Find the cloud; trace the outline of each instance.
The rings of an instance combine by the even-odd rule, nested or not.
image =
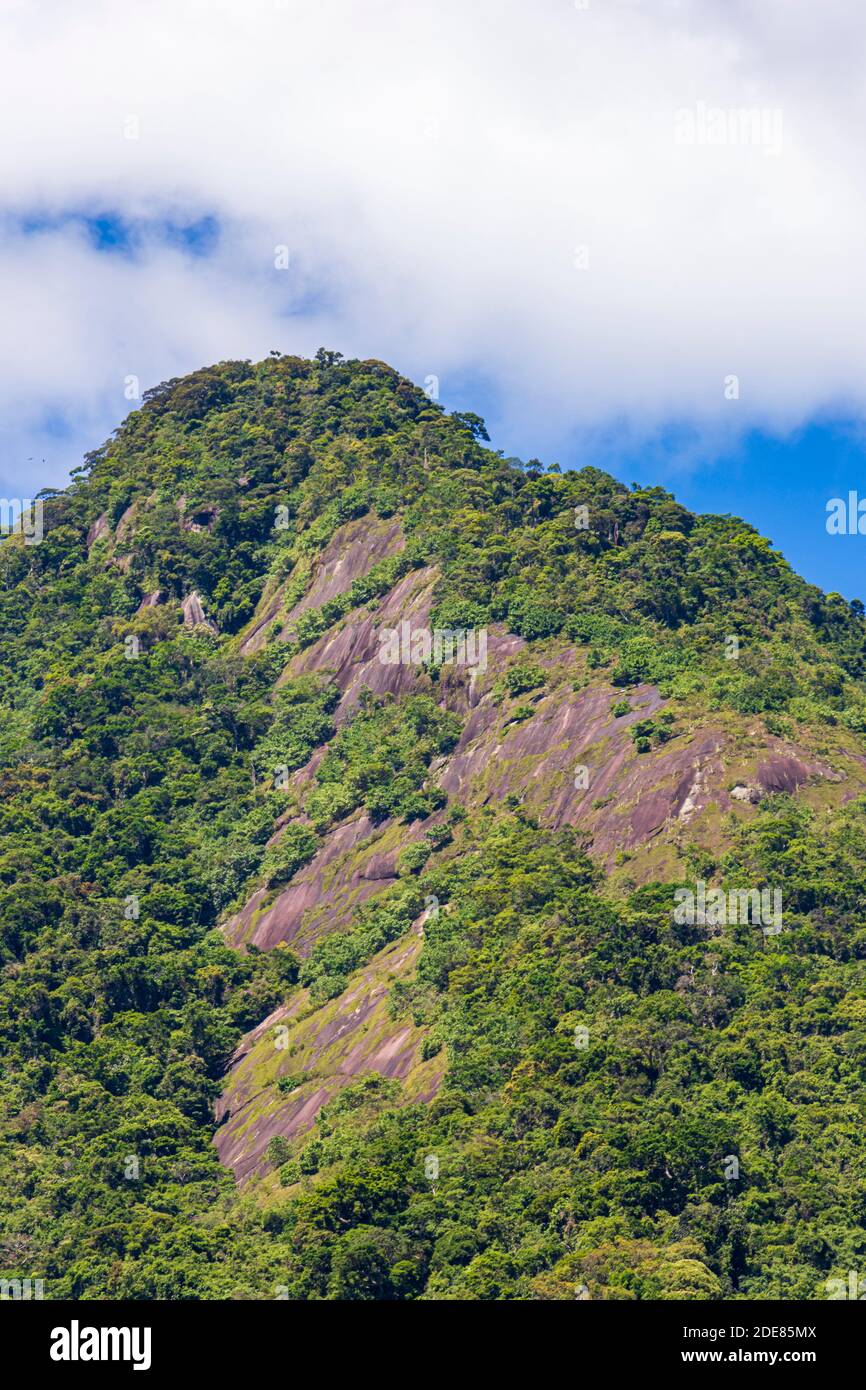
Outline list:
[[[34,0],[4,6],[0,34],[6,69],[0,89],[0,121],[15,136],[0,145],[0,293],[4,307],[0,393],[6,487],[21,453],[46,445],[53,482],[128,409],[123,382],[132,373],[146,386],[209,361],[334,346],[351,355],[383,357],[418,380],[435,373],[445,399],[467,379],[487,382],[501,437],[533,436],[541,449],[598,440],[617,427],[638,443],[670,428],[709,445],[759,427],[783,433],[826,410],[860,418],[866,406],[864,192],[858,147],[866,97],[861,79],[866,13],[846,0],[762,0],[761,7],[730,0],[537,0],[443,0],[431,7],[386,0],[152,0],[146,7],[82,0],[75,6]],[[108,253],[69,214],[87,211],[151,228],[128,256]],[[203,254],[152,229],[196,224],[207,217],[217,231]],[[282,245],[290,250],[288,270],[274,266]]]

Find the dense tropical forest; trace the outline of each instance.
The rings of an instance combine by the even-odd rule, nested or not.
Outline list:
[[[262,363],[227,362],[157,386],[61,491],[44,494],[44,539],[0,541],[0,1278],[42,1278],[47,1299],[823,1299],[830,1281],[866,1267],[866,626],[862,605],[808,586],[754,528],[732,516],[694,516],[662,488],[627,487],[601,471],[506,458],[492,449],[478,415],[450,414],[386,365],[321,350],[312,361],[275,353]],[[622,782],[577,813],[554,813],[548,784],[500,756],[508,786],[448,780],[480,709],[493,720],[487,778],[508,738],[544,734],[543,712],[599,699],[607,722],[594,748],[617,748],[616,777],[650,777],[713,733],[719,766],[696,819],[684,805],[627,841],[608,829]],[[306,1121],[273,1134],[242,1179],[219,1157],[220,1101],[243,1041],[281,1009],[299,1031],[354,1000],[375,970],[384,1026],[411,1038],[428,1091],[383,1065],[323,1075],[306,1066],[302,1030],[261,1081],[251,1111],[327,1090]],[[431,627],[488,630],[501,643],[471,701],[446,667],[424,663],[406,687],[361,691],[350,711],[327,645],[429,576]],[[277,903],[350,825],[395,846],[395,865],[339,918],[269,948],[228,931],[249,902]],[[786,913],[783,933],[673,919],[674,887],[695,880],[780,889]],[[343,587],[306,606],[327,551],[357,524],[400,535]],[[758,743],[798,775],[757,783],[748,760]],[[387,965],[410,943],[412,968]]]

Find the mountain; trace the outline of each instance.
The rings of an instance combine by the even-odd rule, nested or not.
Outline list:
[[[627,488],[603,472],[502,458],[476,414],[449,414],[386,364],[319,354],[220,364],[158,386],[61,491],[44,494],[42,539],[12,534],[0,543],[2,789],[0,863],[0,1278],[43,1278],[46,1298],[538,1299],[819,1299],[864,1258],[866,1063],[866,628],[862,606],[807,585],[756,530],[733,516],[694,516],[662,488]]]

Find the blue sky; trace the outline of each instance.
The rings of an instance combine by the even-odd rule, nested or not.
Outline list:
[[[116,255],[135,261],[148,245],[155,244],[180,250],[193,257],[203,257],[213,253],[219,234],[219,222],[213,215],[204,215],[185,221],[163,216],[147,218],[128,218],[116,210],[108,209],[100,211],[84,208],[48,212],[40,210],[19,213],[11,219],[13,231],[25,237],[38,237],[54,232],[77,231],[84,237],[93,251],[110,255]]]
[[[749,436],[735,458],[723,458],[680,481],[675,490],[683,502],[694,510],[742,515],[770,539],[799,573],[826,591],[836,591],[849,599],[866,597],[866,537],[859,535],[830,535],[826,529],[828,499],[847,498],[851,489],[866,499],[866,452],[855,424],[837,421],[810,424],[789,440],[773,440],[760,435]]]
[[[497,400],[479,381],[472,389],[463,384],[454,397],[454,409],[474,409],[487,419],[493,446],[521,457],[541,456],[544,463],[559,462],[562,468],[591,464],[606,470],[627,484],[662,485],[694,512],[740,515],[768,537],[799,574],[826,591],[837,591],[848,599],[866,598],[866,535],[830,535],[826,528],[828,499],[847,498],[852,489],[866,500],[866,438],[861,421],[820,419],[806,424],[788,437],[778,438],[753,430],[730,449],[683,464],[682,441],[655,440],[636,451],[626,430],[618,437],[615,425],[602,442],[588,441],[576,448],[566,437],[541,451],[533,438],[533,420],[518,431],[497,429]],[[539,439],[547,433],[544,420],[537,421]],[[446,393],[443,402],[452,409]]]
[[[388,361],[419,384],[435,375],[444,406],[484,414],[496,448],[568,467],[592,462],[628,482],[661,483],[693,509],[738,513],[762,530],[810,582],[859,598],[866,537],[827,535],[826,502],[866,488],[863,423],[866,418],[866,195],[857,133],[866,123],[866,9],[842,0],[599,0],[475,0],[440,0],[436,7],[325,0],[151,0],[147,7],[31,0],[0,10],[0,119],[17,137],[0,145],[0,494],[13,499],[59,484],[131,409],[130,381],[140,390],[222,358],[262,358],[273,348],[309,355],[322,345]]]

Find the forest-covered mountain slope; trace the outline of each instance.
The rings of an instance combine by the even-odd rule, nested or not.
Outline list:
[[[734,517],[694,516],[662,489],[627,488],[594,468],[565,471],[496,454],[477,415],[450,415],[386,365],[319,355],[224,363],[157,387],[62,491],[44,496],[44,538],[0,541],[0,972],[0,1278],[43,1278],[46,1297],[384,1299],[819,1298],[866,1255],[866,900],[866,627],[862,606],[807,586],[756,530]],[[781,923],[677,911],[683,889],[778,895]]]

